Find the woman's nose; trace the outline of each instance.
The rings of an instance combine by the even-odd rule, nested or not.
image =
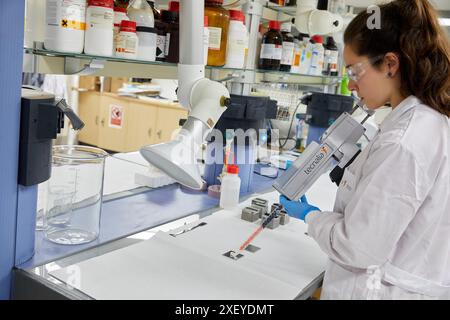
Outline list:
[[[357,83],[353,80],[350,79],[348,83],[348,89],[351,91],[356,91],[357,89]]]

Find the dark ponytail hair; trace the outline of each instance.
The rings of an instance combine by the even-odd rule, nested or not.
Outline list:
[[[446,32],[439,25],[437,13],[427,0],[396,0],[380,6],[381,17],[381,29],[369,29],[368,24],[373,14],[364,11],[355,17],[346,29],[344,36],[345,44],[350,45],[357,54],[372,57],[383,55],[389,52],[393,52],[399,55],[402,86],[402,93],[407,96],[412,94],[416,96],[424,103],[443,114],[450,117],[450,47]]]

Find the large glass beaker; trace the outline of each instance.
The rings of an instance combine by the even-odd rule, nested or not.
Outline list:
[[[52,150],[52,174],[47,186],[47,203],[45,217],[45,237],[54,243],[72,245],[90,242],[96,239],[99,235],[102,200],[104,169],[105,159],[108,154],[101,149],[84,146],[54,146]]]

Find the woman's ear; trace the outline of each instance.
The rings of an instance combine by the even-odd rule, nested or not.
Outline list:
[[[398,73],[400,68],[400,61],[399,57],[396,53],[390,52],[385,55],[384,60],[385,68],[387,77],[391,78],[395,77]]]

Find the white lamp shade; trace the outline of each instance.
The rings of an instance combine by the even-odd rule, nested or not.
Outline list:
[[[145,159],[151,164],[159,169],[181,184],[196,190],[201,190],[203,183],[196,160],[195,153],[196,148],[194,148],[189,144],[182,140],[174,140],[170,142],[147,146],[141,148],[140,152]]]

